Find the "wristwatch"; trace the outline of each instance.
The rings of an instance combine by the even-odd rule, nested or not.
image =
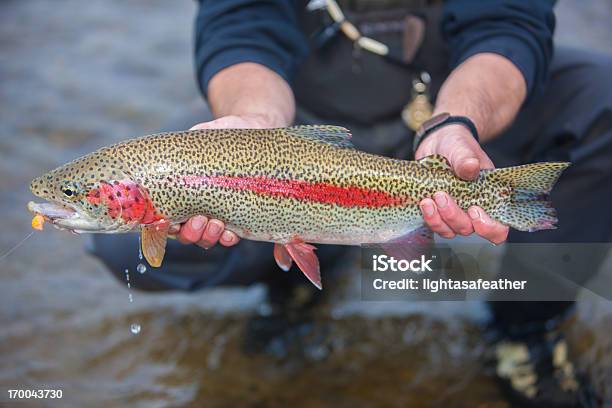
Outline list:
[[[477,129],[475,125],[468,117],[462,116],[452,116],[447,111],[434,116],[421,125],[415,134],[413,144],[413,151],[415,152],[422,141],[430,134],[434,131],[444,126],[452,124],[459,124],[465,126],[471,133],[474,138],[479,142],[479,137]]]

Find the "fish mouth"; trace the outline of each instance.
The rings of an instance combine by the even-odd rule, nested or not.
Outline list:
[[[31,212],[44,217],[45,221],[49,222],[57,228],[71,231],[77,233],[81,232],[98,230],[100,227],[97,223],[81,215],[76,209],[57,202],[51,202],[37,203],[30,201],[27,206],[28,210]]]
[[[117,223],[105,224],[103,221],[91,216],[85,212],[80,211],[78,208],[51,200],[49,202],[37,203],[30,201],[27,206],[28,210],[31,212],[44,217],[45,221],[50,223],[55,227],[61,230],[67,230],[74,233],[108,233],[125,232],[132,229],[135,225],[129,224],[122,226]]]
[[[57,203],[50,202],[42,203],[37,203],[30,201],[27,206],[28,210],[33,213],[42,215],[46,221],[52,222],[52,223],[58,220],[67,219],[73,217],[78,214],[74,208],[70,208],[64,205]]]

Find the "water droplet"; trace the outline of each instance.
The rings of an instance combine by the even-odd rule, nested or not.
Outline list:
[[[140,325],[136,323],[132,323],[130,327],[130,329],[131,333],[135,334],[135,335],[140,333],[141,329],[141,327]]]
[[[142,235],[138,234],[138,247],[139,255],[138,253],[139,260],[142,260],[143,258],[142,249],[141,240],[141,236]]]
[[[139,263],[136,268],[137,270],[140,274],[144,274],[147,270],[146,266],[142,263]]]

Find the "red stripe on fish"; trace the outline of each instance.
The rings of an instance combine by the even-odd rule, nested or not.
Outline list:
[[[114,181],[110,183],[101,180],[99,188],[91,190],[87,196],[87,200],[92,204],[97,205],[105,205],[109,216],[115,220],[119,215],[125,222],[133,222],[137,221],[141,224],[150,224],[158,221],[164,218],[155,210],[152,202],[147,195],[143,193],[137,184],[129,180],[123,181]]]
[[[394,206],[402,206],[412,202],[408,196],[395,196],[385,192],[353,186],[345,187],[323,182],[312,182],[297,180],[291,180],[262,177],[204,176],[183,176],[182,180],[186,185],[193,186],[207,185],[230,188],[236,190],[246,190],[265,195],[324,203],[334,204],[344,207],[363,207],[374,208]]]

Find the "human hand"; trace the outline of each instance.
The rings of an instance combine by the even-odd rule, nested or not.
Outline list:
[[[225,225],[222,221],[215,219],[210,219],[202,214],[191,218],[182,224],[176,224],[171,227],[169,233],[176,235],[177,240],[184,244],[195,244],[203,248],[208,249],[212,247],[218,243],[224,246],[229,247],[236,245],[241,239],[233,232],[225,229]],[[212,121],[200,123],[192,127],[191,130],[198,129],[225,129],[248,128],[265,128],[281,126],[275,123],[263,115],[242,115],[240,116],[224,116]]]
[[[420,208],[426,223],[432,230],[445,238],[452,238],[458,235],[468,236],[475,233],[495,244],[500,244],[507,239],[509,228],[489,217],[482,208],[475,206],[470,207],[467,212],[460,208],[454,200],[445,192],[436,192],[432,198],[424,198],[420,203]],[[481,169],[494,169],[493,163],[467,129],[461,125],[448,125],[437,130],[422,141],[415,154],[417,160],[433,154],[439,154],[447,158],[453,170],[457,176],[465,180],[473,180],[477,178]]]

